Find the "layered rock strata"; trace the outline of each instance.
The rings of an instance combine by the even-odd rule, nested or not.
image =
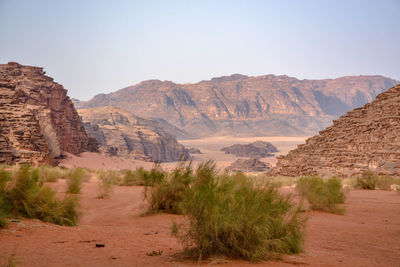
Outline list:
[[[78,111],[90,136],[96,138],[99,144],[102,153],[114,156],[129,157],[142,160],[160,162],[178,161],[184,159],[189,159],[190,155],[183,145],[179,144],[174,136],[164,131],[162,124],[156,121],[139,117],[119,108],[109,107],[89,109],[82,109]]]
[[[76,111],[63,86],[54,82],[52,78],[46,76],[42,68],[22,65],[13,62],[0,65],[0,164],[28,163],[32,164],[51,163],[58,157],[63,157],[65,152],[76,154],[85,151],[97,151],[97,141],[88,137]]]
[[[400,176],[400,84],[378,95],[375,100],[359,108],[353,110],[333,122],[333,125],[320,132],[319,134],[306,140],[305,144],[299,145],[297,149],[291,151],[285,156],[278,157],[277,167],[270,174],[275,174],[291,176],[311,175],[316,174],[327,176],[355,176],[367,170],[371,170],[379,174]]]
[[[145,81],[133,86],[127,87],[109,94],[101,94],[86,102],[76,102],[79,108],[90,108],[106,106],[112,106],[122,108],[139,116],[152,118],[162,121],[166,121],[193,137],[205,137],[214,135],[257,136],[307,136],[312,135],[329,125],[332,121],[348,111],[361,106],[371,101],[380,93],[397,84],[395,80],[380,76],[351,76],[334,79],[316,80],[302,80],[286,76],[267,75],[254,77],[237,74],[191,84],[178,84],[168,81],[153,80]],[[186,137],[177,132],[176,136],[181,139]]]

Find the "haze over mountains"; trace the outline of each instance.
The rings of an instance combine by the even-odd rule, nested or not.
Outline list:
[[[179,138],[191,138],[219,135],[250,136],[288,136],[311,135],[331,124],[333,119],[337,118],[348,111],[361,106],[371,101],[380,93],[395,85],[399,82],[382,76],[348,76],[335,79],[315,80],[301,80],[291,77],[270,75],[251,77],[238,74],[234,74],[192,84],[177,84],[169,81],[149,80],[117,91],[109,94],[100,94],[87,101],[74,101],[76,108],[91,108],[107,106],[119,107],[139,116],[156,119],[162,123],[168,122],[181,130],[169,129]]]

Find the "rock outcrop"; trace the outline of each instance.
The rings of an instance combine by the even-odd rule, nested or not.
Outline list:
[[[263,162],[257,159],[251,158],[253,159],[238,159],[225,169],[234,172],[266,172],[270,170],[271,169],[271,165],[269,163]]]
[[[159,120],[164,120],[189,134],[193,137],[202,137],[216,135],[254,136],[295,136],[312,135],[330,124],[333,120],[348,111],[361,106],[373,100],[376,95],[395,85],[397,81],[380,76],[352,76],[335,79],[317,80],[300,80],[292,77],[269,75],[254,77],[236,74],[235,75],[217,78],[193,84],[178,84],[168,81],[150,80],[120,90],[109,94],[101,94],[86,102],[75,102],[79,108],[89,108],[105,106],[113,106],[125,109],[139,116],[150,117]],[[185,137],[177,135],[179,139]]]
[[[275,146],[268,142],[262,141],[255,141],[255,142],[247,144],[237,144],[227,147],[221,148],[220,150],[225,152],[227,154],[232,154],[238,157],[261,158],[274,156],[272,153],[278,152],[278,150]]]
[[[54,82],[52,78],[46,76],[42,68],[29,66],[25,66],[11,62],[0,66],[0,163],[4,164],[25,163],[36,164],[53,162],[55,158],[63,157],[65,152],[76,154],[85,151],[97,151],[97,141],[88,137],[76,111],[64,88],[59,84]]]
[[[383,174],[400,176],[400,84],[378,95],[375,100],[362,107],[349,112],[345,115],[334,121],[332,126],[327,128],[314,137],[307,139],[305,144],[299,145],[297,149],[291,151],[285,156],[278,157],[277,167],[270,173],[291,176],[296,176],[317,174],[327,176],[348,176],[357,175],[367,170],[373,171],[379,174]]]
[[[138,117],[122,109],[111,107],[102,107],[104,108],[86,109],[77,110],[81,116],[89,136],[96,138],[99,144],[102,153],[114,156],[129,157],[142,160],[162,162],[178,161],[182,159],[189,159],[190,155],[183,145],[179,144],[174,136],[164,131],[163,124],[156,121]]]
[[[203,153],[199,150],[201,149],[191,147],[189,149],[188,147],[188,152],[191,154],[201,154]]]

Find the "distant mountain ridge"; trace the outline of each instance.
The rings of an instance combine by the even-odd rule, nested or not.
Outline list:
[[[178,84],[168,81],[151,80],[142,82],[136,85],[124,88],[109,94],[100,94],[88,101],[74,101],[77,108],[90,108],[106,106],[113,106],[122,108],[142,117],[149,117],[168,122],[193,137],[201,137],[215,135],[258,136],[277,135],[308,135],[313,134],[330,124],[332,120],[339,117],[349,110],[359,107],[372,100],[380,93],[397,84],[395,80],[381,76],[348,76],[335,79],[315,80],[301,80],[291,77],[270,75],[251,77],[238,74],[234,74],[192,84]]]

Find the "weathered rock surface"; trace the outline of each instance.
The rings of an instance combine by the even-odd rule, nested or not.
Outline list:
[[[199,150],[201,149],[191,147],[189,149],[188,147],[188,152],[191,154],[201,154],[203,153]]]
[[[368,169],[380,174],[384,174],[400,176],[400,84],[378,95],[375,100],[362,107],[349,112],[345,115],[334,121],[332,126],[327,128],[314,137],[307,139],[305,144],[299,145],[297,149],[291,151],[285,156],[278,157],[277,167],[270,173],[291,176],[307,175],[316,174],[331,176],[348,176],[357,175]]]
[[[218,78],[193,84],[177,84],[169,81],[149,80],[106,95],[101,94],[86,102],[75,102],[79,108],[88,108],[106,106],[113,106],[122,108],[140,116],[149,117],[164,120],[195,137],[201,137],[215,135],[257,136],[274,136],[307,135],[314,134],[330,124],[332,120],[348,111],[373,100],[376,95],[398,83],[394,80],[380,76],[352,76],[335,79],[317,80],[300,80],[293,77],[268,75],[252,77],[237,74]]]
[[[260,158],[273,156],[272,152],[273,153],[278,152],[277,148],[275,146],[268,142],[262,141],[255,141],[255,142],[247,144],[235,144],[231,146],[222,148],[220,150],[225,152],[227,154],[232,154],[238,157]]]
[[[177,161],[191,158],[188,152],[182,145],[177,142],[176,137],[164,131],[163,124],[156,121],[138,117],[122,109],[111,107],[103,107],[101,108],[77,110],[82,118],[85,127],[89,135],[95,138],[98,142],[102,153],[114,156],[131,157],[136,159],[162,162]]]
[[[54,158],[62,157],[64,152],[75,154],[85,151],[97,151],[97,141],[88,137],[76,111],[64,88],[59,84],[54,82],[52,78],[46,76],[42,68],[29,66],[24,66],[17,63],[9,63],[0,65],[0,162],[5,164],[24,163],[38,164],[43,163],[52,163]]]
[[[257,159],[251,158],[253,159],[238,159],[225,169],[234,172],[266,172],[270,170],[271,169],[271,165],[269,163],[263,162]]]

